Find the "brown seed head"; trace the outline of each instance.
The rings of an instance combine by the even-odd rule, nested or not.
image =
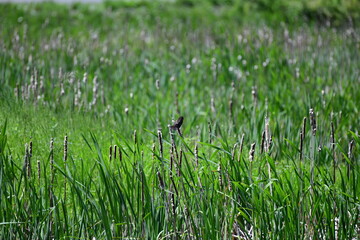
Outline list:
[[[316,124],[316,119],[315,114],[313,109],[311,108],[309,112],[310,116],[310,124],[312,128],[312,133],[314,137],[316,134],[317,127]]]

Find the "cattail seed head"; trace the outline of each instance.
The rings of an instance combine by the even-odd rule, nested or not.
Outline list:
[[[304,124],[302,130],[300,132],[300,160],[301,162],[303,158],[303,154],[304,138],[306,122],[306,118],[304,118]]]
[[[232,191],[232,186],[230,177],[227,171],[226,171],[225,175],[226,174],[227,183],[228,183],[227,187],[229,191]]]
[[[68,153],[68,137],[69,136],[65,135],[64,140],[64,152],[63,161],[65,162],[67,161]]]
[[[232,93],[233,92],[235,92],[235,81],[232,81],[231,86]]]
[[[219,176],[219,183],[221,189],[223,185],[222,172],[221,163],[218,164],[218,169],[217,169]]]
[[[109,150],[109,159],[111,163],[112,157],[112,151],[113,149],[112,145],[110,145]]]
[[[233,147],[232,155],[231,158],[233,162],[235,160],[235,156],[238,143],[235,143]]]
[[[119,159],[121,163],[122,161],[122,159],[123,157],[121,148],[119,146],[118,150],[119,148],[118,152],[119,150]]]
[[[256,143],[251,144],[251,147],[249,153],[249,159],[251,163],[254,159],[255,149]]]
[[[53,151],[54,147],[54,140],[55,139],[51,138],[50,143],[50,162],[51,178],[51,182],[53,182],[54,176],[54,155]]]
[[[160,149],[160,157],[163,158],[163,142],[161,129],[159,129],[158,132],[158,138]]]
[[[333,181],[335,184],[336,178],[336,173],[337,159],[335,149],[335,144],[336,146],[335,139],[335,130],[333,121],[331,121],[331,126],[330,143],[331,147],[333,156]],[[332,116],[331,117],[332,119]]]
[[[93,99],[91,103],[92,106],[96,105],[98,96],[98,93],[99,85],[97,76],[95,76],[93,80]]]
[[[164,189],[164,185],[165,187],[163,180],[159,171],[157,171],[157,176],[159,181],[159,185],[161,189]]]
[[[316,119],[315,114],[313,109],[311,108],[309,112],[310,116],[310,124],[312,128],[312,133],[314,137],[316,134],[317,127],[316,124]]]
[[[350,162],[350,163],[347,164],[347,178],[350,179],[350,176],[352,168],[352,153],[354,146],[354,140],[351,140],[349,143],[348,147],[348,151],[347,156]]]
[[[171,151],[173,155],[175,152],[176,156],[176,159],[178,159],[178,154],[177,147],[175,141],[174,135],[175,135],[172,130],[172,128],[173,126],[168,125],[170,137],[171,139]],[[181,136],[182,136],[180,131],[179,130],[179,128],[177,128],[178,131],[180,135]]]
[[[267,154],[270,150],[272,143],[272,139],[269,123],[270,121],[269,117],[265,117],[265,144],[264,149]]]
[[[55,139],[51,138],[50,143],[50,149],[52,152],[54,144],[54,140]]]
[[[233,101],[234,100],[230,99],[229,104],[229,113],[231,119],[233,116]]]
[[[176,213],[175,198],[175,194],[173,193],[171,193],[171,201],[172,213],[175,218],[176,218]]]
[[[41,167],[40,162],[41,161],[37,160],[37,165],[38,175],[38,179],[40,182],[41,172]]]
[[[333,150],[335,147],[335,138],[334,134],[335,136],[334,130],[335,132],[334,127],[334,125],[332,121],[331,124],[331,130],[330,139],[330,143]]]
[[[306,125],[307,119],[305,116],[303,120],[302,132],[302,136],[301,140],[304,141],[306,133]]]
[[[198,145],[196,142],[194,151],[195,159],[195,163],[197,167],[198,165]]]
[[[65,135],[64,140],[64,156],[63,158],[65,170],[66,170],[67,166],[68,149],[68,139],[67,135]],[[64,202],[66,202],[66,192],[67,186],[66,179],[65,177],[64,184]]]
[[[30,164],[30,160],[29,147],[27,143],[25,145],[25,149],[24,164],[24,171],[26,171],[25,174],[27,174],[28,178],[29,177],[31,173]]]
[[[33,143],[34,142],[30,141],[29,146],[29,153],[30,157],[32,157],[33,151]]]
[[[212,130],[211,123],[212,122],[208,121],[208,126],[209,138],[209,142],[211,145],[212,141]]]
[[[88,80],[88,76],[86,72],[85,72],[83,76],[83,80],[82,80],[85,85],[86,85],[86,84]]]
[[[155,83],[156,89],[159,90],[160,88],[160,82],[158,78]]]
[[[61,88],[60,92],[60,96],[64,96],[65,95],[65,91],[63,82],[61,82],[60,87]]]
[[[352,155],[352,153],[354,145],[354,140],[352,140],[349,142],[348,149],[348,153],[347,154],[349,159],[351,159]]]
[[[32,142],[31,140],[28,146],[27,144],[27,151],[26,149],[27,159],[27,173],[30,178],[31,174],[31,166],[32,150]]]
[[[261,142],[260,153],[261,155],[263,153],[265,144],[265,131],[263,131],[262,136]]]
[[[117,156],[117,145],[114,145],[114,160],[116,160]]]
[[[251,95],[252,93],[252,98],[254,106],[255,106],[257,105],[258,97],[257,87],[255,86],[252,87]]]
[[[243,132],[241,139],[240,147],[239,151],[238,162],[240,162],[241,158],[242,150],[243,152],[244,138],[245,134]]]
[[[213,96],[211,98],[211,110],[215,115],[216,111],[215,104],[215,100]]]
[[[51,176],[49,192],[50,198],[50,209],[52,209],[54,205],[53,196],[53,187],[55,174],[54,171],[54,153],[53,155],[54,140],[55,139],[51,138],[50,143],[50,172]],[[53,223],[52,210],[50,213],[50,222],[49,226],[50,236],[52,240],[53,230]]]
[[[321,152],[322,150],[322,145],[319,145],[318,148],[318,152]]]
[[[327,106],[326,105],[325,95],[325,91],[324,88],[321,92],[321,96],[323,107]]]
[[[133,135],[134,139],[134,143],[137,144],[137,132],[138,131],[134,130],[134,134]]]

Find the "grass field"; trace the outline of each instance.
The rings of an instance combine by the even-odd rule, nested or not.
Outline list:
[[[360,239],[360,140],[359,136],[360,70],[360,31],[355,21],[332,15],[325,19],[322,13],[313,18],[308,9],[290,8],[283,14],[280,7],[267,12],[239,0],[237,7],[225,5],[197,5],[192,1],[180,1],[166,5],[149,4],[117,5],[111,2],[89,5],[60,5],[49,3],[38,5],[0,4],[0,239],[350,239]],[[180,130],[168,128],[181,116],[185,118]],[[356,14],[343,10],[342,14],[356,18]],[[302,10],[309,13],[304,19]]]

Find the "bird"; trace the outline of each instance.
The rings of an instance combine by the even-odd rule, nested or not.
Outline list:
[[[172,130],[176,130],[180,128],[181,127],[183,123],[183,118],[184,120],[183,116],[180,116],[175,122],[174,124],[170,126]]]
[[[180,116],[175,122],[174,124],[170,126],[170,129],[173,130],[177,130],[180,136],[182,136],[182,134],[180,130],[181,125],[182,126],[184,118],[183,116]]]

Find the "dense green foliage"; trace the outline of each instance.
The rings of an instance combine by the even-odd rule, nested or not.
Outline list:
[[[124,0],[120,1],[114,0],[104,0],[105,6],[112,9],[141,7],[146,6],[146,7],[157,6],[170,3],[181,7],[205,9],[208,8],[216,8],[218,14],[222,17],[226,17],[231,16],[232,19],[241,20],[247,18],[261,20],[281,21],[292,22],[305,20],[321,22],[330,21],[339,24],[350,21],[356,22],[360,20],[360,2],[356,0],[176,0],[172,1],[162,0],[153,1],[145,0]],[[256,18],[255,16],[261,17]]]
[[[255,13],[246,12],[244,19],[236,14],[238,9],[221,5],[193,4],[180,1],[170,5],[142,4],[117,7],[112,2],[96,5],[58,5],[50,3],[39,5],[0,5],[0,208],[0,239],[40,239],[52,237],[56,239],[168,238],[185,239],[302,239],[312,237],[318,239],[357,239],[360,233],[359,101],[359,64],[360,32],[351,20],[335,28],[330,20],[326,25],[293,19],[288,23],[275,4],[270,16],[255,8]],[[169,134],[168,124],[183,115],[182,138],[176,130]],[[302,132],[304,116],[307,124]],[[54,148],[48,147],[52,137]],[[114,144],[119,149],[114,156]],[[310,117],[309,110],[314,110],[314,116]],[[228,5],[241,2],[228,1]],[[271,18],[274,22],[263,24]],[[255,1],[264,4],[268,1]]]

